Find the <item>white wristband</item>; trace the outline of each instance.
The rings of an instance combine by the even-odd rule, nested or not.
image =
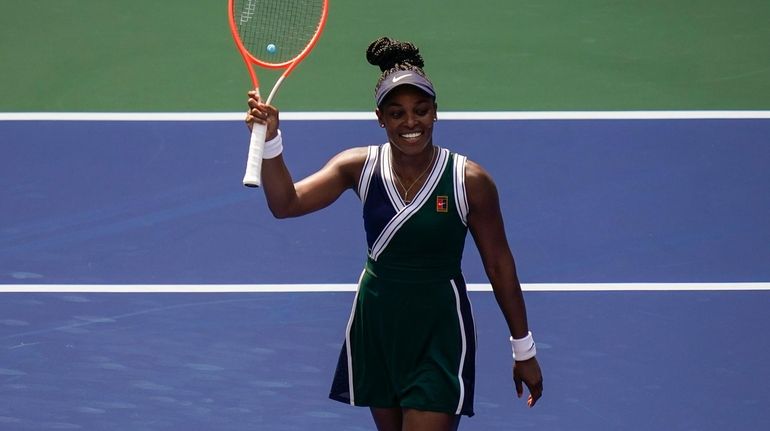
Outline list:
[[[511,335],[510,339],[513,355],[513,359],[517,361],[522,361],[530,359],[536,355],[536,347],[531,330],[526,336],[520,339],[514,339]]]
[[[275,138],[274,138],[269,141],[265,142],[263,153],[263,159],[271,159],[276,157],[282,153],[283,148],[281,131],[278,129],[278,133]]]

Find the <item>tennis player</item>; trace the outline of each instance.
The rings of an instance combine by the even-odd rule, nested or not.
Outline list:
[[[511,335],[514,386],[520,398],[525,384],[529,390],[528,405],[532,408],[542,395],[543,385],[535,344],[528,326],[524,301],[513,258],[506,240],[496,187],[490,175],[479,165],[433,142],[433,129],[437,116],[436,91],[423,70],[423,59],[413,44],[380,37],[367,48],[367,60],[383,71],[375,87],[376,115],[389,140],[383,145],[348,149],[334,156],[322,169],[295,184],[283,159],[278,109],[262,103],[253,92],[249,93],[247,124],[266,124],[267,130],[262,176],[268,206],[276,218],[299,217],[332,204],[345,190],[352,189],[362,201],[368,255],[355,298],[330,395],[332,399],[370,409],[378,431],[432,431],[457,430],[461,415],[473,416],[476,338],[472,312],[460,267],[467,230],[471,232]]]

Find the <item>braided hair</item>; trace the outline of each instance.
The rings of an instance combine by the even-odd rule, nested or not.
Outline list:
[[[367,61],[371,64],[378,67],[382,73],[379,78],[375,87],[375,94],[385,79],[392,73],[405,70],[412,71],[423,77],[430,82],[423,69],[424,65],[424,61],[417,48],[413,43],[395,40],[388,37],[380,37],[371,43],[367,49],[366,54]]]

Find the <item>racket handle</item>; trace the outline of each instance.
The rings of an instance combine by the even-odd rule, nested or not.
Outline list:
[[[263,153],[267,128],[265,124],[254,124],[252,128],[245,174],[243,180],[243,184],[248,187],[259,187],[261,184],[261,170],[263,158]]]

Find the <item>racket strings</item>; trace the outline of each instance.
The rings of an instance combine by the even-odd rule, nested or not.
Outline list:
[[[320,24],[323,8],[323,0],[235,0],[233,11],[235,20],[242,43],[252,56],[268,63],[281,63],[293,60],[305,49],[317,31]]]

